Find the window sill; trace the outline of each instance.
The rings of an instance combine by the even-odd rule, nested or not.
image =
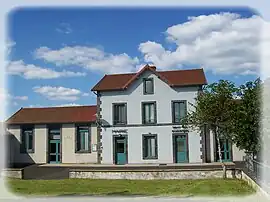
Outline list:
[[[126,123],[115,123],[117,124],[113,124],[113,126],[126,126],[128,124]]]
[[[157,125],[156,121],[155,123],[142,123],[142,125],[146,126],[150,126]]]
[[[87,154],[91,153],[90,149],[89,151],[77,151],[74,153],[79,154]]]
[[[143,157],[143,160],[157,160],[159,158],[157,157]]]

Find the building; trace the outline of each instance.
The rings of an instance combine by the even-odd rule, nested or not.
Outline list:
[[[157,71],[156,67],[147,65],[137,73],[123,74],[105,75],[92,89],[97,95],[98,139],[100,143],[100,148],[98,156],[99,161],[103,164],[141,164],[156,163],[160,164],[181,163],[193,163],[214,162],[218,160],[216,141],[212,134],[205,129],[200,132],[187,130],[181,127],[180,121],[192,107],[187,103],[194,103],[198,93],[202,90],[202,86],[207,83],[203,69],[167,71]],[[222,155],[224,161],[241,161],[245,152],[239,150],[227,141],[222,143]]]
[[[214,162],[218,160],[216,141],[213,135],[206,128],[196,131],[192,131],[181,127],[180,121],[192,107],[189,103],[194,103],[197,96],[207,82],[203,69],[167,71],[157,71],[155,67],[146,65],[138,73],[106,75],[91,89],[97,94],[97,106],[56,107],[38,108],[22,108],[9,118],[6,122],[8,159],[8,164],[15,165],[68,163],[75,164],[89,164],[98,163],[111,165],[120,164],[150,164],[195,163]],[[222,155],[224,161],[241,161],[244,155],[244,151],[239,151],[236,146],[225,140],[222,144]]]
[[[62,107],[40,108],[22,108],[18,111],[6,121],[7,136],[9,141],[8,152],[8,163],[14,165],[19,165],[53,163],[97,163],[97,138],[96,115],[96,106],[77,106],[75,107]]]

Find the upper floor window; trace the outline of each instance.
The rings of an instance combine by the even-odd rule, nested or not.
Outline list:
[[[21,140],[21,153],[33,153],[34,151],[34,127],[32,126],[28,126],[30,127],[22,127]]]
[[[172,101],[172,109],[173,123],[180,123],[183,118],[187,115],[187,106],[186,101],[182,100],[184,101]]]
[[[87,126],[77,126],[76,143],[76,152],[90,152],[91,139],[90,136],[89,127]]]
[[[153,78],[147,78],[143,80],[144,82],[144,94],[153,94],[154,92],[154,83]]]
[[[142,120],[143,124],[155,124],[157,122],[156,113],[156,102],[143,102],[142,105]]]
[[[143,151],[143,159],[157,159],[158,157],[158,150],[157,139],[157,135],[155,134],[146,134],[148,135],[143,135],[142,139],[143,141],[142,145]]]
[[[119,125],[126,124],[127,122],[127,107],[126,103],[114,103],[113,106],[113,124],[115,125]]]

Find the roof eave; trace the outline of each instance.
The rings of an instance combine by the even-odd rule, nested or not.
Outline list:
[[[96,123],[96,120],[92,121],[82,121],[70,122],[72,121],[68,122],[64,122],[66,121],[63,122],[59,121],[61,122],[18,122],[8,123],[4,123],[7,125],[31,125],[29,124],[34,125],[49,124],[71,124],[86,123]]]

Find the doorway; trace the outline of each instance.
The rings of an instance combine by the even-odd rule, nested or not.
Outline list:
[[[188,161],[188,147],[187,134],[181,134],[177,135],[173,135],[173,139],[174,157],[174,162],[177,163],[187,163]]]
[[[113,142],[114,140],[114,164],[121,165],[127,164],[128,160],[127,145],[127,136],[115,136]]]
[[[49,129],[49,150],[48,155],[49,153],[48,159],[50,164],[59,163],[61,163],[61,137],[60,128],[55,128],[57,129]]]

